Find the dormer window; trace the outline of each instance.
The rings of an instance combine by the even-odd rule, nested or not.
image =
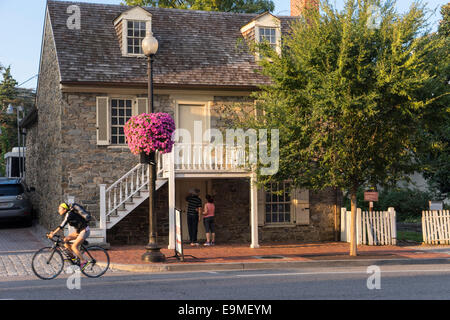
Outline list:
[[[146,21],[127,21],[127,54],[142,54],[142,49],[141,45],[142,41],[145,37],[146,33]]]
[[[258,16],[249,22],[248,24],[241,28],[241,32],[243,36],[246,40],[251,42],[262,43],[267,41],[270,46],[279,54],[281,54],[281,24],[279,19],[268,12]],[[257,60],[261,58],[259,54],[255,54],[255,57]]]
[[[260,27],[259,30],[260,37],[259,41],[262,43],[266,41],[267,41],[270,46],[275,50],[277,49],[277,45],[276,28],[262,27]]]
[[[144,9],[140,7],[134,7],[134,8],[127,10],[114,20],[114,24],[121,50],[123,56],[143,56],[141,44],[147,33],[152,33],[152,15]]]

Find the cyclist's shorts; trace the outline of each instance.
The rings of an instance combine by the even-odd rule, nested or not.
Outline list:
[[[89,226],[87,227],[80,232],[77,238],[77,240],[83,239],[83,241],[87,239],[90,235],[90,231]]]

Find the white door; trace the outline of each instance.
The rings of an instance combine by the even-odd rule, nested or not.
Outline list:
[[[178,129],[185,129],[185,132],[181,131],[180,137],[177,141],[179,144],[179,151],[176,156],[176,164],[180,164],[179,169],[200,169],[204,163],[203,154],[203,138],[205,131],[209,128],[208,113],[206,105],[184,104],[178,104]]]

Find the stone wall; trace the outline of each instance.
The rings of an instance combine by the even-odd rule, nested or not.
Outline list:
[[[103,92],[87,94],[79,94],[69,93],[63,95],[66,102],[62,111],[64,119],[62,151],[62,164],[65,175],[62,180],[63,197],[74,196],[76,200],[90,211],[97,220],[99,219],[99,184],[111,185],[139,163],[139,158],[131,153],[127,146],[98,146],[96,138],[96,96],[106,96]],[[155,95],[155,112],[166,112],[174,114],[170,104],[169,95]]]
[[[43,50],[42,54],[36,104],[38,111],[38,122],[27,129],[27,137],[26,146],[28,150],[26,163],[27,167],[27,176],[26,178],[28,186],[35,187],[36,191],[31,196],[34,209],[37,214],[41,224],[49,228],[54,228],[59,222],[60,218],[56,214],[58,205],[62,200],[61,179],[62,181],[62,169],[60,153],[61,139],[61,107],[64,103],[59,88],[59,80],[60,78],[57,60],[56,51],[52,37],[52,32],[49,21],[47,20],[43,42]]]
[[[334,232],[335,228],[334,221],[336,197],[336,192],[331,188],[321,191],[310,191],[310,225],[272,226],[268,225],[259,227],[259,237],[260,243],[269,242],[285,242],[330,241],[334,241]],[[337,198],[339,204],[340,199],[339,194]],[[338,203],[338,208],[340,207]]]
[[[211,193],[215,200],[216,211],[215,215],[216,243],[250,243],[250,186],[249,179],[216,179],[212,181],[212,188]]]

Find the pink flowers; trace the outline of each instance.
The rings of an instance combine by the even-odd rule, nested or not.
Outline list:
[[[171,153],[174,142],[172,140],[172,134],[175,130],[175,125],[174,121],[170,115],[166,113],[153,113],[149,114],[142,114],[131,117],[124,127],[124,131],[129,148],[133,154],[138,155],[144,151],[147,155],[154,151],[158,151],[162,153]]]

